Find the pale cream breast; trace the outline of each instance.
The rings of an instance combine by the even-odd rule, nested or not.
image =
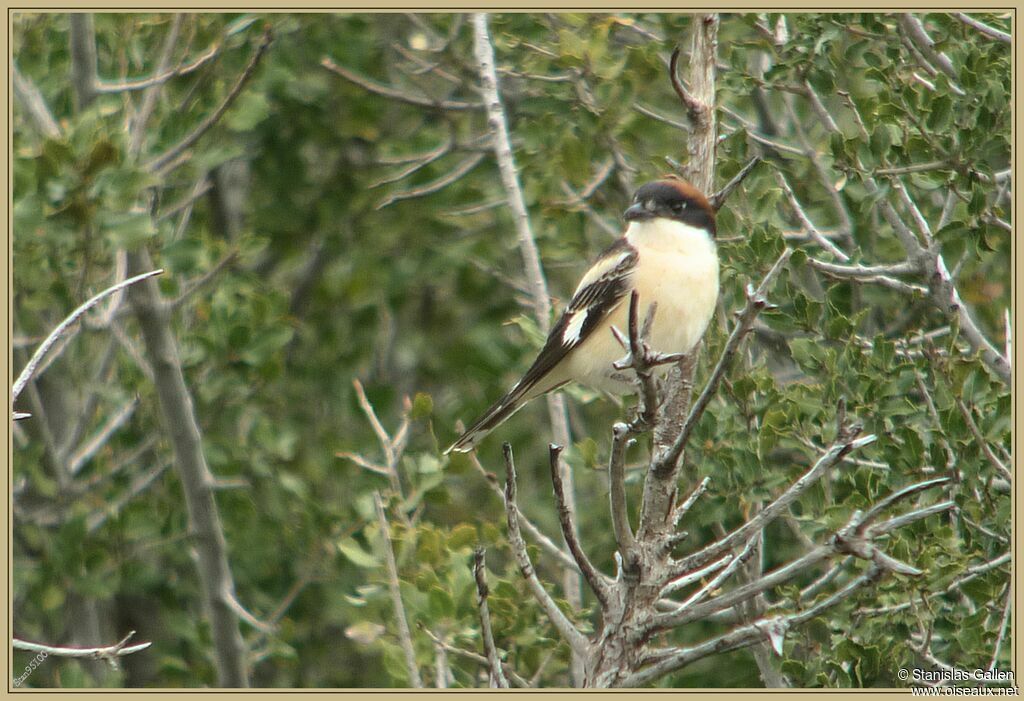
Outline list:
[[[678,222],[660,219],[644,222],[632,222],[625,236],[640,253],[633,275],[633,285],[639,293],[640,317],[642,321],[652,300],[658,301],[650,338],[652,349],[665,353],[686,352],[693,348],[704,332],[714,312],[719,289],[719,266],[715,242],[706,231]],[[619,371],[614,370],[611,363],[624,357],[625,352],[608,328],[614,325],[624,334],[628,332],[628,296],[593,333],[581,351],[573,351],[567,359],[569,375],[583,384],[602,390],[617,393],[631,392],[635,386]]]

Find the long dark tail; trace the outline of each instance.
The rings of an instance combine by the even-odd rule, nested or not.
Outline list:
[[[445,455],[451,452],[471,452],[479,441],[523,406],[531,397],[526,396],[530,387],[525,387],[521,384],[516,386],[494,404],[461,435],[453,444],[444,451]]]

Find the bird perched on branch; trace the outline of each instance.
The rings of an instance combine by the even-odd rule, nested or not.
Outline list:
[[[623,395],[635,390],[634,371],[616,369],[612,364],[624,356],[623,346],[611,331],[612,327],[626,332],[630,293],[637,291],[640,308],[657,305],[647,342],[654,351],[665,353],[684,353],[690,351],[702,336],[713,314],[719,290],[719,264],[715,239],[715,211],[703,193],[681,178],[671,177],[640,186],[624,215],[627,225],[624,235],[605,250],[583,277],[567,307],[551,331],[536,360],[518,383],[493,405],[444,452],[469,452],[482,438],[530,400],[573,381],[597,389]]]

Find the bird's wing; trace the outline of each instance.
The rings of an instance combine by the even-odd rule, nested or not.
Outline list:
[[[565,357],[591,335],[597,327],[627,296],[631,286],[630,279],[638,259],[637,251],[623,238],[604,251],[584,277],[565,310],[551,331],[537,358],[519,382],[471,425],[445,452],[472,450],[482,437],[513,414],[528,400],[558,387],[572,379],[553,371]]]
[[[551,386],[545,386],[544,378],[573,350],[581,345],[609,314],[624,300],[631,288],[630,279],[636,267],[638,256],[636,249],[623,238],[604,251],[582,280],[565,310],[551,331],[536,360],[515,388],[524,394],[535,387],[544,393],[566,381],[560,378],[550,378]]]

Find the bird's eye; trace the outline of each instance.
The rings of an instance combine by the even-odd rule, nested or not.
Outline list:
[[[676,202],[672,207],[673,211],[680,212],[686,209],[686,202]]]

